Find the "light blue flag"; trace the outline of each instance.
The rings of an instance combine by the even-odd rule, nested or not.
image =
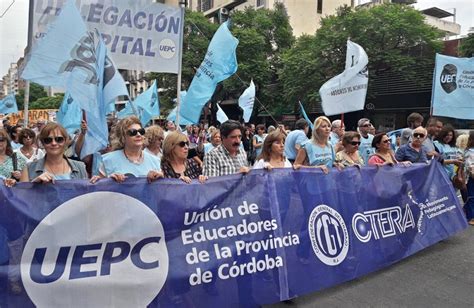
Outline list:
[[[83,20],[73,0],[69,0],[64,6],[60,14],[50,25],[49,29],[44,38],[39,41],[33,48],[32,52],[27,57],[27,63],[24,70],[21,75],[23,79],[29,80],[45,86],[59,86],[65,88],[76,101],[80,103],[81,108],[87,111],[97,109],[100,102],[96,101],[97,95],[97,88],[102,78],[97,74],[98,72],[96,65],[97,61],[96,47],[99,38],[92,33],[88,32]]]
[[[299,102],[300,107],[302,115],[309,125],[311,129],[312,130],[314,126],[313,125],[313,124],[308,117],[303,106],[301,102]]]
[[[229,120],[227,115],[226,114],[222,109],[218,103],[217,106],[218,109],[216,113],[216,117],[217,119],[221,124],[228,120]]]
[[[126,102],[125,107],[117,113],[117,117],[118,119],[122,119],[127,117],[135,115],[131,106],[130,101]]]
[[[249,86],[243,93],[239,98],[239,106],[243,111],[243,118],[246,123],[248,123],[252,114],[255,98],[255,86],[253,82],[253,80],[251,80],[251,82]]]
[[[174,107],[169,114],[167,118],[168,121],[172,121],[175,122],[176,120],[176,111],[177,107]],[[193,124],[193,123],[181,117],[180,120],[180,125],[188,125]],[[183,102],[184,99],[187,93],[187,91],[182,91],[181,90],[180,95],[181,102]],[[172,100],[176,103],[177,99]],[[181,115],[181,112],[180,113]]]
[[[0,113],[6,114],[17,113],[18,113],[18,109],[16,99],[14,94],[9,94],[2,100],[0,100]]]
[[[136,108],[141,122],[142,126],[146,126],[153,118],[160,115],[159,102],[156,80],[155,80],[152,85],[144,92],[137,97],[134,102]]]
[[[82,117],[82,112],[79,105],[72,97],[69,93],[65,93],[63,101],[56,115],[57,120],[67,131],[71,135],[75,133],[79,129],[80,129]]]
[[[230,33],[227,21],[219,27],[211,41],[204,59],[196,73],[188,90],[188,94],[182,103],[180,109],[180,124],[184,124],[181,120],[193,123],[198,123],[203,106],[209,101],[213,94],[218,83],[226,79],[235,73],[238,67],[236,56],[236,48],[238,44],[238,40]]]
[[[436,54],[435,72],[433,78],[432,107],[433,115],[464,119],[474,120],[474,58],[460,58],[452,57]]]
[[[115,99],[119,96],[129,96],[128,90],[121,74],[120,74],[111,58],[106,54],[106,60],[104,70],[104,93],[103,91],[104,100],[108,106],[107,114],[111,113],[115,111]]]

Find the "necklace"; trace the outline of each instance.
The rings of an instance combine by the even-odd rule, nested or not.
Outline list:
[[[136,164],[141,164],[143,160],[143,153],[141,150],[139,156],[137,159],[131,159],[127,154],[124,148],[123,151],[124,155],[131,163]]]
[[[65,174],[66,172],[66,168],[64,163],[64,159],[63,161],[62,159],[60,168],[59,172],[54,172],[52,168],[50,167],[52,166],[48,166],[46,167],[45,165],[45,169],[51,173],[55,176]]]

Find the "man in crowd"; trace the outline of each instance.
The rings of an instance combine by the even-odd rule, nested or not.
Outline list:
[[[169,132],[172,132],[176,130],[176,127],[173,121],[168,121],[166,124],[166,132],[165,130],[164,135],[165,139],[167,135]]]
[[[426,148],[427,152],[428,158],[431,158],[439,155],[436,150],[435,146],[433,142],[436,137],[443,127],[443,123],[437,118],[433,117],[430,117],[427,123],[427,127],[426,127],[428,134],[427,138],[424,140],[423,145]]]
[[[339,120],[336,120],[332,121],[331,126],[331,131],[329,139],[330,143],[334,146],[340,141],[345,132],[345,129],[343,124],[341,120],[337,119]]]
[[[410,114],[407,118],[407,122],[408,128],[404,129],[401,134],[400,141],[400,145],[403,145],[408,143],[412,135],[413,130],[418,127],[422,125],[424,119],[422,115],[418,113],[415,112]]]
[[[295,125],[295,130],[292,131],[287,135],[285,143],[285,148],[284,152],[287,159],[292,163],[295,161],[297,154],[301,146],[301,144],[308,140],[307,135],[309,126],[305,119],[299,119]]]
[[[232,174],[240,172],[245,173],[249,171],[246,152],[240,147],[242,136],[242,128],[239,122],[232,120],[228,120],[221,125],[220,129],[222,144],[218,146],[204,156],[203,175],[213,177]]]
[[[367,166],[369,157],[375,152],[374,148],[372,148],[372,141],[374,137],[371,133],[370,135],[369,132],[373,126],[369,119],[365,118],[361,118],[358,122],[358,129],[361,136],[361,140],[360,141],[361,143],[359,147],[359,153],[363,159],[365,164],[366,164]]]

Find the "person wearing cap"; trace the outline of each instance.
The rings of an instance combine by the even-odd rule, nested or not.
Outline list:
[[[285,155],[288,160],[292,163],[294,163],[298,152],[302,144],[308,140],[307,135],[309,127],[308,122],[304,119],[299,119],[295,125],[295,130],[292,131],[287,135],[285,145]]]
[[[375,136],[369,133],[370,130],[373,126],[369,119],[367,118],[361,118],[358,122],[358,130],[361,136],[361,140],[360,141],[361,143],[359,147],[359,153],[361,156],[363,160],[365,165],[367,165],[370,156],[375,153],[375,149],[372,146],[372,142],[374,137]]]

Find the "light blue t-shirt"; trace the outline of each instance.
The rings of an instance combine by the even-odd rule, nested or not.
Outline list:
[[[334,147],[340,140],[339,136],[336,133],[332,132],[330,134],[329,141]]]
[[[265,138],[265,136],[263,136],[255,135],[254,138],[255,139],[257,144],[264,144],[263,143]],[[262,147],[258,148],[255,149],[256,153],[257,158],[258,157],[262,151],[263,147],[264,146],[262,145]]]
[[[215,146],[211,143],[210,142],[205,144],[204,145],[204,154],[206,154],[211,151],[211,150],[215,148]]]
[[[145,151],[142,151],[143,155],[143,162],[139,164],[134,163],[129,160],[124,154],[123,150],[118,150],[102,155],[103,163],[101,169],[107,177],[114,173],[127,174],[131,174],[137,177],[142,177],[147,176],[148,172],[152,170],[161,170],[160,162],[159,158],[150,154]]]
[[[65,174],[54,175],[55,180],[71,180],[71,173],[63,173]]]
[[[330,168],[332,167],[335,159],[335,154],[332,145],[328,142],[325,147],[322,147],[313,143],[310,139],[302,144],[302,146],[306,151],[309,163],[312,166],[318,166],[325,165]]]
[[[451,147],[451,146],[447,144],[443,144],[438,141],[434,141],[434,145],[438,150],[440,154],[443,159],[457,159],[458,157],[462,157],[462,152],[456,147]],[[455,174],[455,169],[453,164],[444,165],[445,170],[448,174],[449,178],[453,178]]]
[[[285,149],[284,151],[285,155],[288,159],[295,160],[297,155],[297,151],[295,147],[297,145],[301,146],[301,145],[309,139],[307,137],[303,130],[295,130],[290,132],[286,138],[285,143]]]
[[[369,134],[368,134],[367,138],[366,138],[361,135],[360,143],[361,141],[361,143],[359,147],[359,153],[362,158],[364,161],[365,165],[368,165],[368,161],[371,155],[375,153],[375,149],[372,146],[372,141],[374,137],[373,135]]]

